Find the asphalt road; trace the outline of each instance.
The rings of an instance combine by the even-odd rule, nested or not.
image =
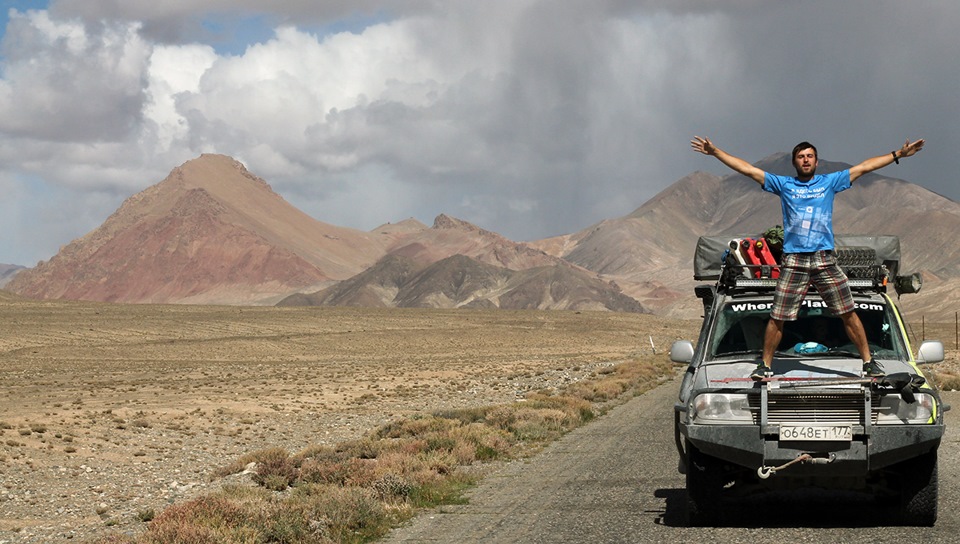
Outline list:
[[[688,542],[763,543],[844,542],[848,544],[888,542],[960,542],[960,449],[957,430],[960,425],[960,393],[945,393],[945,400],[958,408],[947,413],[948,430],[940,449],[939,523],[933,528],[886,526],[884,518],[864,499],[835,493],[767,500],[746,506],[749,518],[716,528],[685,528],[685,478],[676,471],[677,460],[672,431],[672,409],[679,382],[675,380],[634,399],[584,427],[569,434],[532,459],[512,462],[494,473],[469,494],[469,504],[427,512],[382,540],[388,544],[427,543],[620,543]]]

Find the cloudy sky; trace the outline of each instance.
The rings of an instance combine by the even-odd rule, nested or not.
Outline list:
[[[129,196],[163,179],[173,168],[205,152],[235,156],[293,204],[321,221],[368,230],[385,222],[414,217],[429,225],[439,212],[456,216],[521,241],[578,231],[598,221],[626,214],[678,179],[696,170],[724,172],[712,159],[689,151],[690,136],[703,134],[728,151],[753,162],[807,139],[817,144],[822,159],[853,163],[897,148],[906,139],[927,138],[924,152],[884,171],[960,201],[953,160],[960,147],[960,39],[960,1],[817,0],[786,2],[755,0],[409,0],[402,2],[382,0],[0,0],[0,262],[31,266],[99,225]]]

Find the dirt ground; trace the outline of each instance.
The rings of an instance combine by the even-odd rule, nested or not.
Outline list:
[[[562,386],[634,355],[667,352],[673,339],[695,339],[698,323],[634,314],[578,312],[159,306],[24,301],[0,297],[0,543],[82,541],[95,534],[139,531],[149,514],[213,489],[222,482],[211,480],[210,472],[252,451],[279,446],[293,453],[313,444],[331,444],[354,438],[397,417],[443,408],[493,404],[516,400],[528,391]]]
[[[83,303],[45,303],[13,299],[0,290],[0,544],[82,541],[93,535],[141,530],[144,518],[170,504],[211,491],[224,481],[210,479],[212,471],[250,452],[278,446],[294,453],[312,444],[332,444],[358,437],[382,423],[417,412],[514,401],[529,391],[562,386],[634,355],[665,354],[674,339],[696,339],[698,323],[643,315],[600,312],[361,309],[118,305]],[[911,328],[919,335],[944,340],[949,360],[934,367],[960,374],[955,346],[956,326],[925,323]]]

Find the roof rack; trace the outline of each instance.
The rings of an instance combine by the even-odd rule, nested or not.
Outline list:
[[[761,292],[774,290],[779,280],[773,277],[770,270],[762,270],[773,268],[768,265],[729,265],[723,264],[721,268],[721,273],[717,283],[718,290],[741,292]],[[890,276],[886,266],[882,265],[841,267],[848,276],[848,283],[852,291],[863,292],[885,292],[888,284]],[[754,274],[759,270],[761,274]]]
[[[836,235],[837,261],[849,278],[851,289],[861,292],[868,291],[885,292],[888,285],[892,285],[898,294],[918,292],[922,284],[922,277],[917,273],[903,276],[899,275],[900,261],[900,242],[898,236],[882,235],[871,236],[863,235]],[[733,235],[714,235],[699,237],[694,258],[694,280],[716,280],[717,290],[756,291],[772,290],[776,285],[775,265],[740,264],[723,259],[731,241],[749,237]]]

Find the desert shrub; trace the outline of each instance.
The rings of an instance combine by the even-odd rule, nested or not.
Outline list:
[[[332,447],[324,445],[310,445],[291,457],[295,463],[299,464],[308,459],[338,459],[342,456]]]
[[[473,451],[470,460],[464,460],[463,464],[469,464],[477,460],[486,461],[499,458],[509,454],[515,442],[510,434],[504,430],[480,423],[473,423],[454,430],[451,434],[455,437],[460,447]],[[454,453],[458,452],[455,448]]]
[[[381,427],[371,435],[375,439],[392,438],[397,439],[402,438],[421,437],[444,431],[454,427],[458,425],[458,423],[447,418],[439,417],[432,415],[419,415],[411,418],[390,423]]]
[[[334,486],[319,484],[312,484],[297,487],[285,502],[284,507],[312,523],[312,532],[325,535],[333,542],[359,542],[384,534],[390,527],[391,520],[383,504],[372,489],[353,487]]]
[[[469,408],[441,410],[434,413],[434,416],[449,420],[458,420],[466,424],[480,422],[484,422],[487,418],[488,413],[492,407],[473,407]]]
[[[426,438],[427,446],[427,451],[436,451],[451,452],[456,447],[457,443],[455,438],[446,433],[440,434],[435,433]]]
[[[261,487],[252,487],[247,485],[227,484],[222,487],[217,496],[230,501],[240,507],[253,509],[257,506],[271,501],[275,495],[268,490]]]
[[[537,408],[561,410],[570,414],[577,418],[582,423],[592,420],[595,416],[591,403],[580,397],[573,395],[550,396],[539,394],[527,398],[526,406],[533,408]]]
[[[485,422],[493,427],[504,430],[509,430],[515,421],[516,419],[516,407],[507,405],[495,407],[488,412]]]
[[[260,509],[251,510],[218,495],[210,495],[169,507],[151,522],[146,533],[139,539],[139,544],[167,544],[171,543],[188,544],[251,543],[257,542],[258,531],[256,527],[260,525]]]
[[[380,475],[378,472],[378,464],[377,460],[361,458],[351,458],[346,461],[345,465],[347,476],[344,485],[348,486],[369,487]]]
[[[298,467],[287,451],[281,448],[273,448],[261,451],[256,462],[256,471],[253,479],[257,484],[274,491],[282,491],[294,483],[299,475]]]
[[[330,484],[343,485],[346,481],[349,474],[349,469],[346,463],[342,461],[334,459],[325,459],[309,458],[302,462],[300,468],[300,481],[305,483],[314,484]]]
[[[561,410],[551,409],[522,408],[517,411],[513,422],[509,429],[519,441],[543,441],[557,436],[569,428],[567,422],[574,420],[569,414]]]
[[[281,465],[289,465],[295,468],[297,464],[297,460],[291,457],[287,451],[281,448],[269,448],[246,454],[229,464],[214,470],[213,477],[223,477],[242,472],[251,463],[257,464],[257,472],[261,477],[265,474],[285,470]],[[261,467],[266,464],[266,468]]]
[[[395,474],[411,481],[415,481],[413,475],[421,471],[431,471],[428,460],[429,456],[424,452],[413,455],[398,451],[386,453],[379,458],[375,466],[375,470],[376,478],[381,478],[388,474]]]
[[[294,543],[330,542],[325,524],[315,522],[303,514],[299,509],[291,508],[276,508],[264,517],[263,536],[259,542]]]
[[[476,483],[476,476],[464,473],[458,473],[452,474],[447,477],[442,477],[435,473],[431,472],[424,474],[419,474],[420,483],[411,489],[410,498],[411,504],[417,508],[425,508],[432,507],[442,504],[461,504],[465,502],[463,495],[466,490]]]
[[[429,444],[428,440],[421,438],[412,438],[395,443],[393,448],[391,448],[391,452],[399,453],[411,456],[427,451],[429,448]]]
[[[408,498],[412,491],[413,485],[404,478],[392,473],[388,473],[375,480],[371,486],[373,490],[382,501],[389,501]]]
[[[337,453],[350,457],[366,459],[374,459],[379,455],[381,450],[384,446],[384,443],[373,438],[364,439],[348,441],[338,445],[336,449]]]

